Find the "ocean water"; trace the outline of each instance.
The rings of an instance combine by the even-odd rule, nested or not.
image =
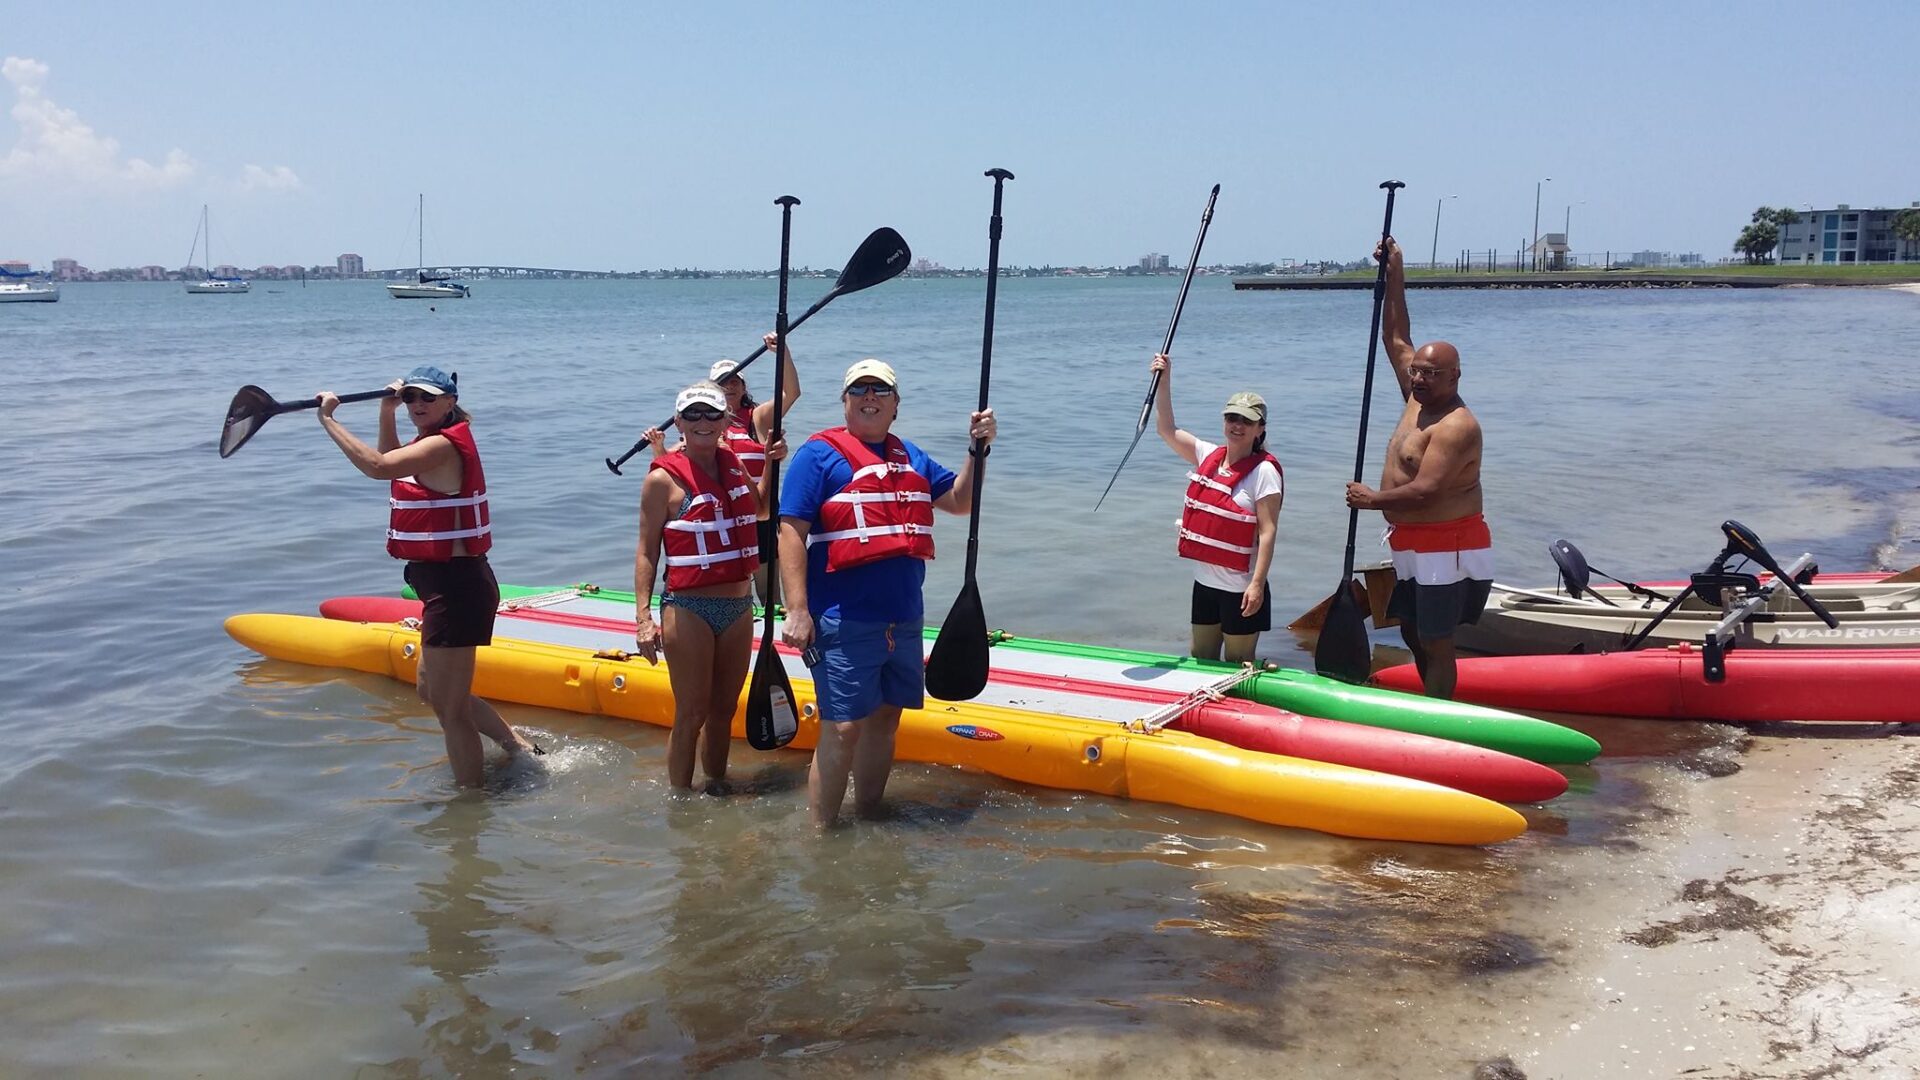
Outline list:
[[[1484,851],[1347,841],[1194,811],[1023,787],[951,769],[899,766],[890,820],[815,837],[804,824],[804,754],[733,753],[751,793],[722,801],[668,795],[661,729],[520,707],[502,709],[554,748],[543,766],[497,772],[490,797],[455,799],[434,722],[405,685],[258,659],[226,638],[220,620],[238,611],[312,612],[326,596],[398,590],[398,566],[383,554],[384,492],[350,468],[306,411],[276,418],[231,460],[216,458],[218,423],[235,388],[253,382],[284,399],[376,388],[420,361],[458,371],[488,467],[503,582],[629,584],[639,480],[604,469],[712,360],[749,350],[772,319],[773,281],[479,283],[469,301],[395,303],[375,283],[259,283],[247,297],[189,297],[176,285],[74,285],[57,304],[0,308],[1,671],[0,1073],[8,1076],[859,1075],[1039,1069],[1039,1046],[1085,1045],[1090,1072],[1111,1040],[1159,1038],[1223,1066],[1256,1054],[1379,1067],[1378,994],[1397,994],[1396,1024],[1419,1023],[1425,1002],[1489,995],[1554,948],[1514,938],[1566,848],[1622,845],[1691,762],[1736,753],[1740,737],[1723,726],[1578,720],[1609,747],[1517,842]],[[1488,510],[1506,580],[1550,582],[1549,540],[1573,538],[1596,566],[1622,577],[1684,575],[1717,553],[1721,519],[1745,521],[1783,558],[1811,550],[1826,569],[1903,568],[1918,560],[1920,297],[1895,290],[1414,292],[1414,336],[1454,340],[1464,355],[1463,393],[1483,422]],[[1184,466],[1149,433],[1100,512],[1091,507],[1125,449],[1179,280],[1007,280],[1000,285],[990,398],[1002,422],[984,493],[980,580],[989,622],[1024,634],[1179,650],[1188,584],[1171,540]],[[1175,347],[1174,404],[1183,426],[1214,435],[1219,402],[1243,387],[1263,393],[1288,486],[1271,584],[1279,623],[1328,594],[1339,575],[1370,303],[1367,293],[1234,293],[1223,279],[1196,280]],[[792,338],[806,393],[789,424],[799,434],[836,422],[838,373],[855,358],[882,356],[903,376],[901,432],[956,465],[978,385],[984,280],[902,280],[838,300]],[[936,619],[959,589],[966,524],[943,522],[926,601]],[[1382,360],[1366,470],[1372,480],[1399,403]],[[1261,653],[1304,666],[1300,645],[1278,630]],[[370,438],[374,406],[348,406],[341,416]],[[1361,560],[1377,556],[1378,520],[1362,517]],[[828,284],[798,281],[795,315]]]

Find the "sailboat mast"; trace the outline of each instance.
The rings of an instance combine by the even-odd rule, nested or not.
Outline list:
[[[203,221],[202,225],[205,241],[205,254],[207,261],[207,278],[213,277],[214,262],[211,257],[210,220],[207,204],[203,204]]]
[[[424,253],[423,249],[424,229],[424,193],[420,193],[417,215],[418,230],[417,235],[417,275],[424,272]]]

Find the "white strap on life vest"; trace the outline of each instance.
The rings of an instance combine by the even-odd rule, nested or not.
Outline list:
[[[486,492],[480,492],[470,497],[454,497],[418,500],[405,500],[389,498],[391,509],[410,510],[469,507],[481,505],[487,502]]]
[[[708,521],[691,521],[683,517],[664,523],[666,529],[693,534],[698,554],[678,557],[668,555],[665,560],[668,566],[697,564],[704,568],[716,562],[724,562],[742,557],[748,552],[733,545],[733,530],[752,527],[757,521],[756,515],[744,514],[731,517],[721,517]],[[689,511],[701,505],[710,505],[720,510],[720,499],[709,492],[691,496],[687,507]],[[708,547],[708,535],[717,535],[720,546],[732,551],[711,551]],[[737,498],[748,489],[743,485],[730,493],[730,497]]]
[[[1188,479],[1192,481],[1226,496],[1231,497],[1233,490],[1231,485],[1222,484],[1218,480],[1205,476],[1196,471],[1188,472]]]
[[[1199,501],[1188,497],[1184,503],[1189,508],[1218,516],[1230,520],[1245,523],[1257,523],[1257,515],[1239,512]]]
[[[861,527],[834,532],[810,533],[807,539],[808,546],[843,539],[857,538],[862,543],[868,542],[871,537],[890,535],[917,535],[931,532],[930,528],[912,523],[907,523],[902,525]]]
[[[387,535],[389,539],[404,541],[434,541],[472,538],[488,534],[490,530],[490,524],[483,524],[473,528],[441,532],[429,531],[396,531],[389,528]]]
[[[1243,555],[1251,556],[1255,549],[1249,546],[1234,545],[1181,528],[1179,532],[1180,538],[1200,545]]]
[[[699,554],[684,556],[665,556],[664,561],[669,567],[696,565],[704,569],[714,564],[727,562],[750,557],[758,552],[737,548],[721,552],[707,552],[704,548],[704,538],[701,539],[702,550]]]

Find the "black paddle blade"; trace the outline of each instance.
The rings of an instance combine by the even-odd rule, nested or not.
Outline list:
[[[745,726],[748,743],[756,750],[768,751],[781,748],[793,739],[797,731],[797,716],[793,691],[783,664],[768,638],[764,639],[751,679],[745,713]]]
[[[904,271],[911,261],[911,250],[902,236],[892,228],[883,227],[873,231],[852,255],[838,276],[833,292],[839,294],[858,291],[889,280]]]
[[[1360,607],[1354,595],[1352,580],[1345,580],[1329,599],[1327,613],[1316,644],[1314,655],[1315,668],[1319,674],[1356,684],[1365,682],[1371,674],[1371,648],[1365,623],[1367,615]]]
[[[1570,542],[1564,539],[1557,539],[1549,544],[1549,555],[1555,563],[1570,596],[1576,599],[1589,590],[1591,571],[1582,553]]]
[[[237,392],[228,408],[219,446],[219,455],[222,459],[229,457],[248,441],[276,412],[274,399],[263,389],[254,385],[245,385]]]
[[[966,701],[978,696],[988,683],[990,641],[983,609],[976,584],[968,583],[957,598],[945,621],[926,662],[925,675],[926,692],[933,697],[947,701]]]

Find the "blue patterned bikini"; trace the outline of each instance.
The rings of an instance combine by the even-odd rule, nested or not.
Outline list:
[[[669,605],[676,606],[704,620],[716,636],[722,634],[741,617],[751,611],[753,602],[751,597],[732,597],[668,594],[662,596],[661,601],[663,608]]]

